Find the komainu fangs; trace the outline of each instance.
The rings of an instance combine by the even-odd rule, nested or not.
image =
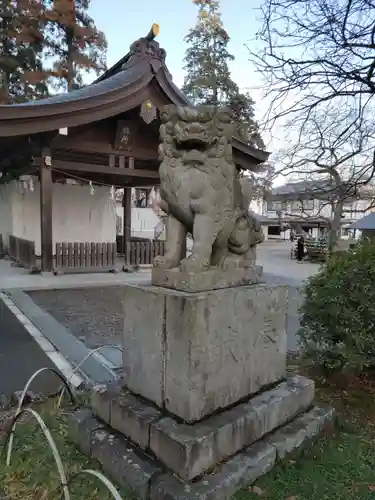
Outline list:
[[[251,190],[245,188],[246,180],[240,179],[232,157],[233,120],[229,109],[204,106],[196,108],[178,107],[170,105],[163,109],[161,118],[162,122],[160,129],[161,142],[159,149],[161,164],[159,169],[160,179],[161,209],[168,214],[167,229],[167,245],[166,254],[155,259],[154,266],[169,269],[179,267],[186,272],[200,272],[215,266],[227,269],[234,267],[249,267],[255,264],[255,246],[264,240],[261,228],[249,210]],[[191,254],[186,259],[186,237],[189,232],[193,237],[193,246]]]

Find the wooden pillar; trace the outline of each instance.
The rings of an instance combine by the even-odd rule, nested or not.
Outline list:
[[[123,204],[123,236],[122,243],[123,241],[123,246],[122,250],[126,258],[126,243],[130,242],[131,234],[131,212],[132,208],[131,197],[131,188],[124,188],[123,201],[122,206]]]
[[[53,255],[52,214],[52,187],[51,154],[51,149],[45,146],[42,150],[40,168],[40,213],[41,235],[41,250],[42,258],[41,271],[50,272],[53,270]]]
[[[128,187],[124,188],[123,203],[123,250],[125,262],[125,266],[131,265],[128,261],[127,263],[128,257],[126,249],[126,244],[131,242],[131,226],[132,204],[132,187]],[[127,163],[127,168],[134,168],[134,157],[129,157]]]

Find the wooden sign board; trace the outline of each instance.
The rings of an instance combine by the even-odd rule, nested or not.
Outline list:
[[[121,120],[117,124],[114,148],[116,150],[131,151],[134,145],[135,139],[135,135],[134,124],[129,121]]]

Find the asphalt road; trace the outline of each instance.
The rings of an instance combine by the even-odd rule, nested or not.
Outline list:
[[[23,389],[27,381],[32,374],[39,369],[45,367],[55,368],[52,362],[20,323],[2,301],[0,301],[0,394],[9,395],[16,391]],[[30,389],[34,392],[42,393],[48,395],[57,391],[61,384],[57,376],[50,372],[46,372],[41,374],[32,384]]]

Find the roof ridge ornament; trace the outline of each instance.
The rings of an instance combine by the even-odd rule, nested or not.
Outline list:
[[[166,57],[166,51],[160,47],[159,43],[154,39],[158,36],[160,29],[159,24],[153,23],[151,28],[149,32],[146,36],[139,39],[132,43],[130,47],[129,59],[124,63],[121,69],[124,69],[132,65],[140,59],[155,59],[160,61],[164,64]]]

